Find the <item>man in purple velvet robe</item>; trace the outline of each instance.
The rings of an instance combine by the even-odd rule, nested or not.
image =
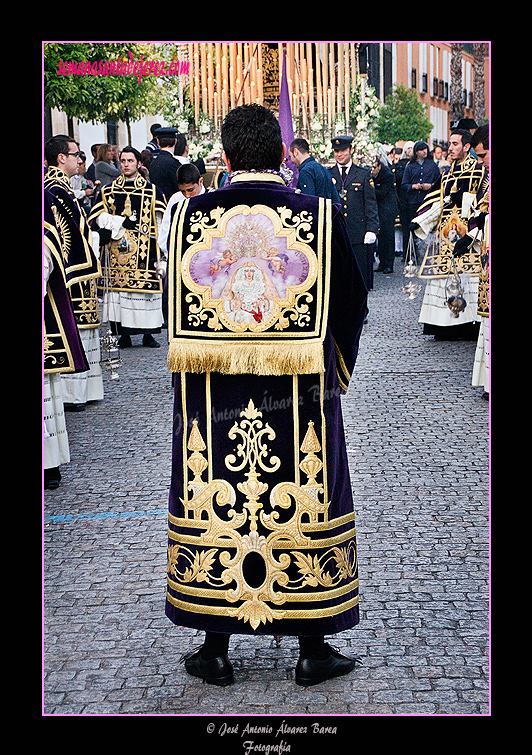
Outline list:
[[[44,232],[43,237],[43,280],[44,288],[43,311],[43,398],[44,420],[43,461],[43,482],[45,489],[57,488],[61,478],[59,466],[70,460],[67,431],[64,419],[60,374],[77,374],[88,371],[89,367],[76,322],[71,299],[67,288],[69,275],[65,261],[65,237],[70,241],[76,236],[68,234],[68,228],[63,211],[64,207],[53,194],[45,189],[43,207]]]
[[[169,344],[168,365],[175,374],[173,457],[169,510],[166,614],[173,623],[206,631],[204,644],[185,659],[187,672],[221,686],[234,682],[233,669],[227,655],[230,634],[297,635],[301,651],[296,670],[296,683],[308,686],[353,670],[356,660],[344,656],[324,642],[324,637],[353,627],[359,622],[356,532],[340,398],[346,392],[354,366],[366,308],[367,292],[349,242],[343,218],[329,199],[299,194],[286,185],[279,169],[286,152],[276,116],[261,105],[244,105],[230,112],[222,125],[222,143],[230,179],[222,189],[186,200],[175,208],[168,236]]]

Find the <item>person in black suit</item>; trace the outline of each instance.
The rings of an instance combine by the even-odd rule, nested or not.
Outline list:
[[[149,168],[150,182],[156,185],[164,194],[166,201],[180,189],[177,180],[177,174],[180,164],[174,156],[174,149],[176,144],[178,131],[174,128],[170,127],[162,127],[154,130],[154,134],[160,148],[160,152],[152,161]]]
[[[194,160],[189,160],[189,150],[186,135],[181,133],[178,133],[176,143],[174,150],[174,156],[180,165],[191,164],[196,166],[202,176],[206,174],[206,169],[204,161],[201,157]]]
[[[335,156],[336,165],[329,169],[341,201],[343,214],[351,244],[365,283],[368,290],[373,289],[373,251],[379,224],[378,210],[374,186],[371,175],[368,169],[355,165],[352,160],[354,150],[352,145],[353,137],[349,136],[337,136],[332,139],[332,144]]]
[[[377,157],[371,172],[373,177],[378,208],[379,220],[378,245],[377,251],[379,258],[379,265],[375,272],[392,273],[395,254],[395,221],[399,208],[394,176],[384,159]]]

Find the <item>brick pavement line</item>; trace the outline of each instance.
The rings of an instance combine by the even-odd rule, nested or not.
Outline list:
[[[168,509],[160,509],[151,511],[136,511],[136,510],[121,512],[100,512],[72,514],[58,515],[44,515],[44,522],[60,522],[95,519],[123,518],[146,517],[168,515]]]

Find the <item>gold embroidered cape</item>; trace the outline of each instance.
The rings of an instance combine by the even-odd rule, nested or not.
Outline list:
[[[81,341],[72,306],[72,302],[67,289],[67,277],[64,266],[64,244],[60,230],[55,220],[59,215],[55,197],[45,190],[43,210],[44,214],[44,225],[43,244],[52,262],[53,267],[47,283],[43,304],[43,374],[62,373],[76,373],[88,370],[89,366]]]
[[[155,266],[160,260],[160,251],[157,241],[158,232],[156,214],[163,214],[166,206],[163,194],[156,186],[148,182],[139,174],[132,180],[120,175],[110,184],[103,187],[97,196],[89,217],[89,223],[93,224],[102,213],[129,218],[135,213],[136,217],[136,224],[134,228],[127,228],[120,239],[111,241],[105,248],[106,252],[103,260],[109,288],[114,291],[131,292],[158,293],[162,292],[162,283],[156,272]]]
[[[489,301],[489,267],[490,245],[490,228],[489,205],[489,186],[488,173],[481,185],[475,202],[472,211],[484,214],[484,226],[482,230],[481,241],[479,250],[481,266],[479,280],[477,311],[480,316],[489,317],[490,304]]]
[[[44,188],[54,196],[56,201],[52,206],[54,218],[55,231],[58,235],[61,243],[62,255],[68,289],[72,302],[75,318],[79,328],[96,328],[100,324],[96,281],[101,275],[100,264],[93,251],[91,233],[85,211],[78,202],[68,178],[60,168],[51,166],[44,177]],[[50,226],[45,220],[45,228]]]
[[[484,167],[469,155],[462,163],[454,162],[442,175],[436,188],[429,192],[419,209],[415,221],[421,227],[415,232],[418,237],[426,240],[426,247],[418,275],[421,278],[446,278],[451,270],[452,254],[455,241],[468,232],[468,221],[471,205],[485,173]],[[478,275],[480,271],[480,263],[478,253],[473,250],[456,259],[458,272]]]
[[[326,200],[299,194],[273,181],[252,177],[189,201],[175,211],[169,238],[169,365],[176,371],[173,425],[172,478],[169,502],[166,614],[174,624],[219,632],[294,635],[332,634],[359,623],[358,568],[355,521],[340,398],[352,375],[368,296],[338,208]]]

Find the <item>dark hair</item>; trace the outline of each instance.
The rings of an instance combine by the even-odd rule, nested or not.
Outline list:
[[[153,138],[154,137],[156,136],[154,132],[159,128],[161,127],[161,124],[157,123],[155,123],[150,127],[150,131]]]
[[[124,152],[131,153],[133,153],[136,158],[138,162],[141,162],[141,155],[139,151],[135,148],[131,146],[127,146],[122,149],[120,153],[120,158]]]
[[[451,135],[460,135],[462,139],[462,145],[471,144],[472,136],[468,130],[464,129],[454,129],[451,131]]]
[[[476,130],[472,136],[471,145],[473,149],[481,143],[485,149],[489,151],[489,124],[487,123],[481,126]]]
[[[412,153],[412,156],[409,161],[411,163],[415,163],[417,160],[416,153],[421,150],[427,149],[427,160],[433,160],[433,158],[427,143],[419,139],[414,145]]]
[[[185,134],[177,133],[177,139],[174,151],[175,154],[179,156],[183,155],[185,149],[187,144],[187,140]]]
[[[76,144],[74,138],[64,135],[57,135],[50,138],[46,143],[44,149],[44,156],[46,161],[49,166],[57,166],[57,159],[59,154],[68,154],[70,151],[69,144]]]
[[[472,129],[476,129],[478,126],[474,119],[470,118],[462,118],[454,125],[455,129],[465,129],[467,130]]]
[[[201,176],[199,169],[193,164],[190,163],[181,165],[177,171],[177,181],[179,185],[186,184],[194,184],[198,183]]]
[[[156,134],[156,139],[158,143],[161,148],[171,147],[175,145],[176,141],[176,134],[170,135],[160,135]]]
[[[154,153],[150,150],[143,150],[140,154],[140,160],[143,166],[147,168],[149,168],[149,167],[151,163],[154,158]]]
[[[282,162],[283,146],[280,125],[273,112],[259,104],[253,103],[240,106],[229,112],[222,124],[221,133],[222,144],[232,171],[245,169],[252,170],[278,170]]]
[[[290,150],[292,151],[296,148],[304,153],[310,153],[310,146],[307,140],[303,138],[295,138],[290,145]]]

